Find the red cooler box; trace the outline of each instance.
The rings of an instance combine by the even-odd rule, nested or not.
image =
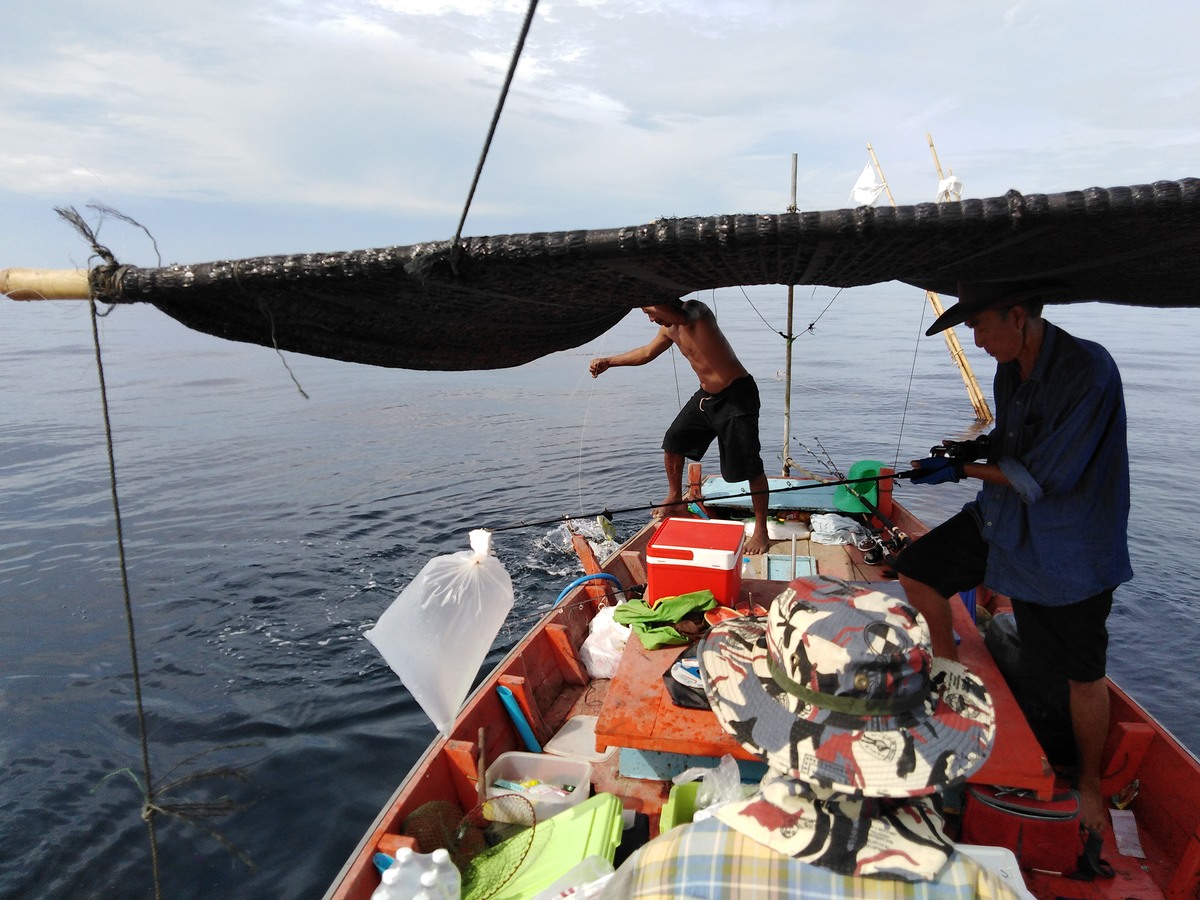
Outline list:
[[[732,607],[741,591],[741,567],[745,533],[743,523],[689,518],[666,518],[647,544],[647,582],[646,602],[652,606],[659,599],[706,589],[711,590],[719,604]]]

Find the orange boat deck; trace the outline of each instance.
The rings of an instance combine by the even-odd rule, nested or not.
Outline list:
[[[325,897],[340,900],[367,900],[379,881],[370,859],[375,850],[405,841],[400,835],[405,818],[424,802],[452,800],[466,812],[479,802],[478,774],[502,752],[525,749],[493,688],[499,683],[510,687],[539,739],[544,744],[567,719],[579,714],[597,716],[597,747],[622,746],[691,756],[751,758],[719,728],[711,713],[677,708],[666,697],[661,677],[680,648],[646,652],[635,638],[629,641],[614,680],[590,680],[577,655],[598,605],[612,596],[606,582],[593,580],[578,588],[516,647],[466,703],[450,740],[436,740],[397,790]],[[1116,898],[1200,898],[1200,764],[1118,688],[1112,685],[1112,722],[1105,758],[1105,793],[1116,792],[1137,777],[1143,787],[1133,806],[1146,859],[1119,856],[1110,829],[1102,854],[1116,869],[1115,879],[1084,882],[1027,871],[1022,873],[1034,896],[1110,900]],[[991,759],[973,780],[1050,792],[1055,776],[963,606],[955,612],[962,661],[981,674],[997,705],[997,740]],[[618,752],[592,766],[593,789],[621,796],[626,809],[648,814],[653,837],[672,782],[621,775]],[[799,551],[816,558],[820,573],[857,581],[880,580],[881,569],[865,565],[854,547],[806,544]],[[649,527],[629,542],[602,567],[626,585],[646,582],[644,547]],[[741,593],[761,603],[782,587],[779,582],[746,580]],[[925,529],[900,506],[892,513],[898,527],[915,537]],[[602,570],[593,560],[584,570],[590,574]],[[485,735],[486,755],[481,758],[479,735]]]
[[[661,679],[680,652],[680,647],[646,650],[637,639],[629,639],[597,722],[597,748],[616,747],[718,759],[727,753],[744,760],[755,759],[724,730],[710,711],[688,709],[674,705]],[[971,778],[973,782],[1033,790],[1047,800],[1053,793],[1055,774],[963,605],[957,604],[955,628],[961,636],[960,659],[983,678],[997,707],[997,727],[994,751],[985,766]],[[761,597],[771,590],[771,582],[752,580],[743,583],[742,599],[753,593]]]

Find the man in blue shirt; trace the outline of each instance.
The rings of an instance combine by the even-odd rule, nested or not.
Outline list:
[[[1108,619],[1114,587],[1132,578],[1127,541],[1130,484],[1122,383],[1114,361],[1101,345],[1074,337],[1040,317],[1046,289],[960,284],[960,302],[942,315],[926,333],[932,335],[961,322],[971,328],[977,345],[998,361],[994,390],[997,412],[995,430],[968,452],[916,461],[914,483],[937,483],[969,477],[984,481],[978,496],[959,513],[910,546],[898,559],[896,568],[909,600],[927,618],[934,654],[957,660],[948,597],[981,584],[1011,598],[1021,643],[1021,663],[1068,679],[1071,723],[1078,756],[1082,824],[1096,833],[1108,827],[1100,791],[1100,768],[1109,715],[1105,670]]]

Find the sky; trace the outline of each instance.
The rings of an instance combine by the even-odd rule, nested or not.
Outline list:
[[[667,216],[783,211],[790,203],[791,154],[798,154],[797,206],[811,211],[850,207],[849,191],[873,147],[898,204],[932,201],[938,180],[927,137],[932,135],[942,167],[964,181],[964,197],[1059,191],[1200,176],[1200,62],[1195,52],[1200,6],[1192,0],[1139,4],[1107,0],[1012,2],[785,0],[541,0],[463,231],[468,236],[632,225]],[[137,0],[46,0],[3,5],[0,67],[0,266],[69,267],[87,264],[87,246],[53,211],[71,205],[99,224],[88,204],[112,206],[144,226],[149,234],[116,220],[102,221],[100,237],[123,262],[142,265],[411,244],[454,236],[526,11],[526,0],[192,0],[184,4]]]

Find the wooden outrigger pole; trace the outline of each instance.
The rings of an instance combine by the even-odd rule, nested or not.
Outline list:
[[[87,269],[61,270],[11,268],[0,270],[0,293],[14,300],[26,300],[87,299],[91,296]]]
[[[967,390],[968,396],[974,408],[977,421],[982,424],[989,424],[993,419],[993,414],[961,346],[953,327],[945,329],[943,333],[951,359],[959,370]],[[897,206],[872,146],[869,142],[867,147],[873,165],[880,181],[883,185],[892,206]],[[940,316],[944,310],[939,295],[931,291],[926,291],[926,297],[936,316]],[[932,138],[927,134],[930,146],[934,153],[934,159],[939,178],[943,178],[942,170],[933,146]]]

